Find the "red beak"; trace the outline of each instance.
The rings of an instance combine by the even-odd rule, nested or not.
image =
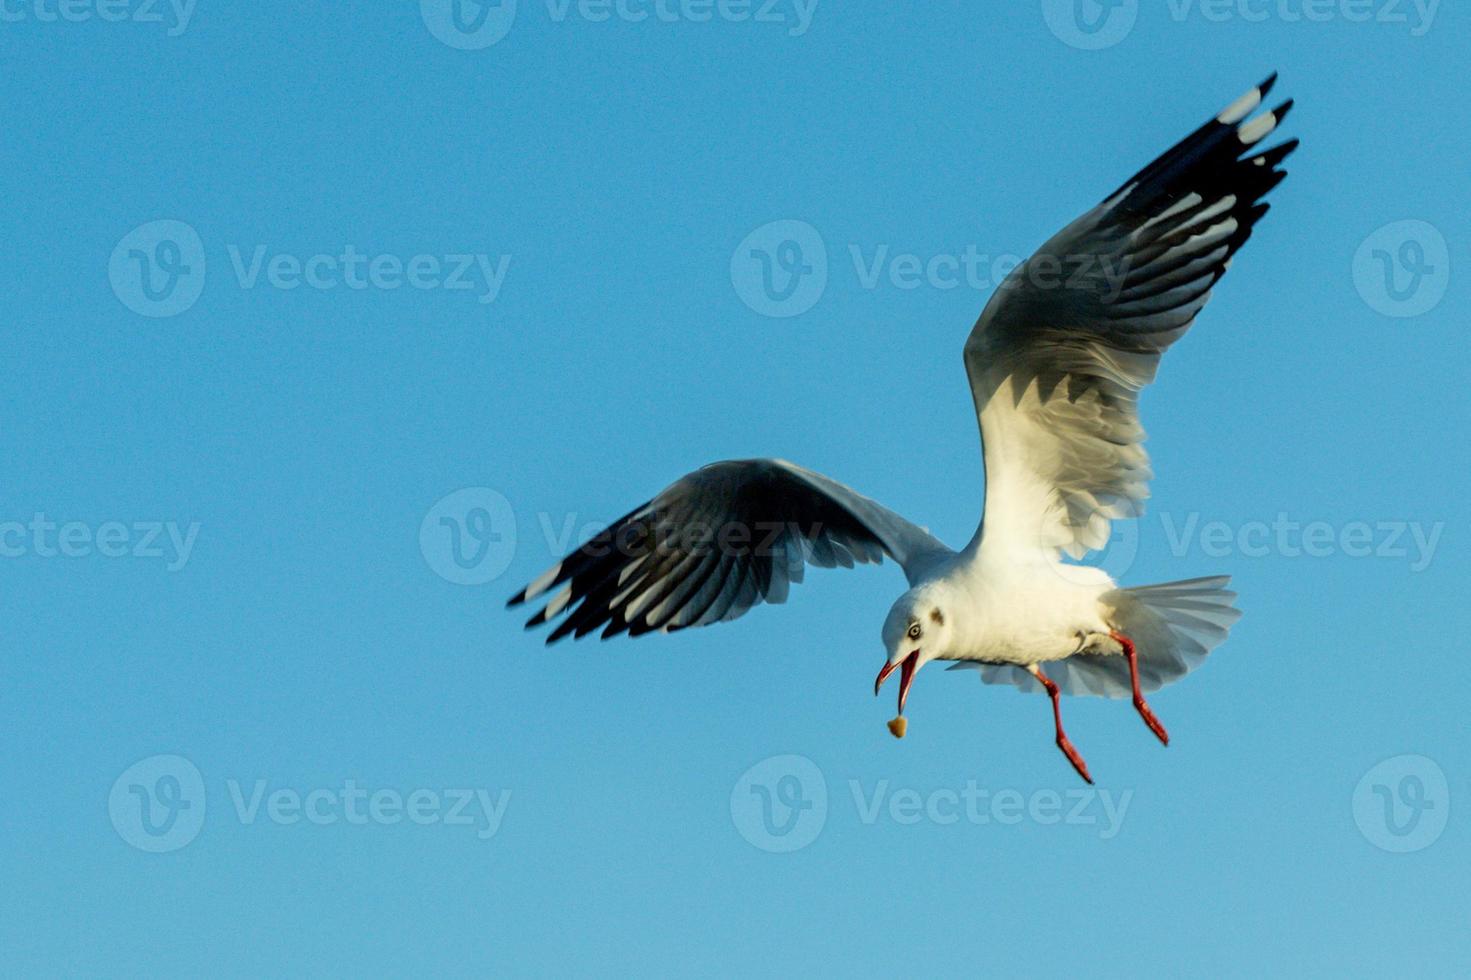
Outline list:
[[[901,676],[898,700],[898,711],[902,716],[910,686],[918,664],[919,651],[917,650],[907,656],[903,661],[886,663],[877,676],[875,683],[875,696],[879,693],[880,688],[896,667],[901,667]]]

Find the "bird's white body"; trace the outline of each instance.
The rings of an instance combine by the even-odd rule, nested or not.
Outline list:
[[[1120,646],[1107,635],[1115,627],[1107,622],[1108,607],[1102,598],[1118,589],[1113,579],[1101,568],[1064,563],[1036,552],[1018,554],[997,546],[983,544],[960,553],[916,587],[917,598],[930,599],[954,615],[944,648],[933,652],[929,659],[971,661],[980,663],[1026,665],[1065,659],[1085,650],[1118,654]]]

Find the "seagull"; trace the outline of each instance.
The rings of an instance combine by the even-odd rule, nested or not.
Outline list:
[[[762,602],[782,603],[807,566],[848,568],[889,558],[902,568],[910,587],[892,604],[881,629],[886,656],[873,690],[899,671],[898,715],[888,726],[901,739],[906,729],[905,707],[914,677],[931,660],[979,671],[981,681],[1049,696],[1057,746],[1083,780],[1093,782],[1087,766],[1063,729],[1060,695],[1127,698],[1161,744],[1170,737],[1143,696],[1185,676],[1222,642],[1239,616],[1227,575],[1123,588],[1105,570],[1075,561],[1107,544],[1112,521],[1139,517],[1152,474],[1138,415],[1138,393],[1153,380],[1162,354],[1187,331],[1268,206],[1262,199],[1287,175],[1280,165],[1298,147],[1297,139],[1258,149],[1292,109],[1292,100],[1258,113],[1277,79],[1275,72],[1055,235],[999,284],[964,344],[964,360],[979,424],[985,472],[984,517],[969,544],[954,552],[923,528],[839,482],[781,459],[719,461],[687,474],[561,559],[508,601],[511,606],[551,593],[526,628],[557,621],[547,639],[664,633],[735,619]]]

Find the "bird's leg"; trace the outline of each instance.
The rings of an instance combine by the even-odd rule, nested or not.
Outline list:
[[[1132,694],[1134,707],[1157,738],[1165,745],[1169,745],[1169,737],[1167,732],[1145,701],[1141,692],[1136,648],[1131,639],[1119,632],[1113,630],[1109,635],[1121,645],[1129,666],[1132,688]]]
[[[1026,668],[1044,687],[1051,699],[1053,709],[1056,733],[1056,743],[1080,776],[1091,785],[1093,781],[1083,759],[1067,737],[1063,728],[1060,715],[1060,691],[1057,685],[1041,671],[1037,665],[1031,665]]]

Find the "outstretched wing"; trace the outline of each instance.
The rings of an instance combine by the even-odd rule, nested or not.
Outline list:
[[[806,564],[829,567],[881,562],[885,554],[902,566],[910,581],[952,553],[925,530],[845,486],[819,474],[780,460],[759,459],[715,463],[690,473],[568,555],[510,600],[511,607],[562,586],[526,624],[529,629],[563,616],[546,640],[549,644],[571,633],[578,639],[602,627],[604,639],[625,631],[635,636],[654,631],[667,632],[736,618],[760,602],[784,602],[791,582],[801,582]]]
[[[1249,120],[1275,82],[1275,74],[1130,179],[1102,203],[1065,228],[1007,277],[982,313],[965,346],[965,360],[983,440],[986,488],[983,534],[1009,548],[1080,557],[1107,544],[1110,520],[1140,515],[1151,474],[1137,412],[1137,393],[1153,379],[1162,353],[1187,330],[1257,221],[1269,210],[1261,199],[1287,175],[1279,166],[1298,144],[1296,139],[1261,152],[1255,148],[1286,117],[1291,101]]]

